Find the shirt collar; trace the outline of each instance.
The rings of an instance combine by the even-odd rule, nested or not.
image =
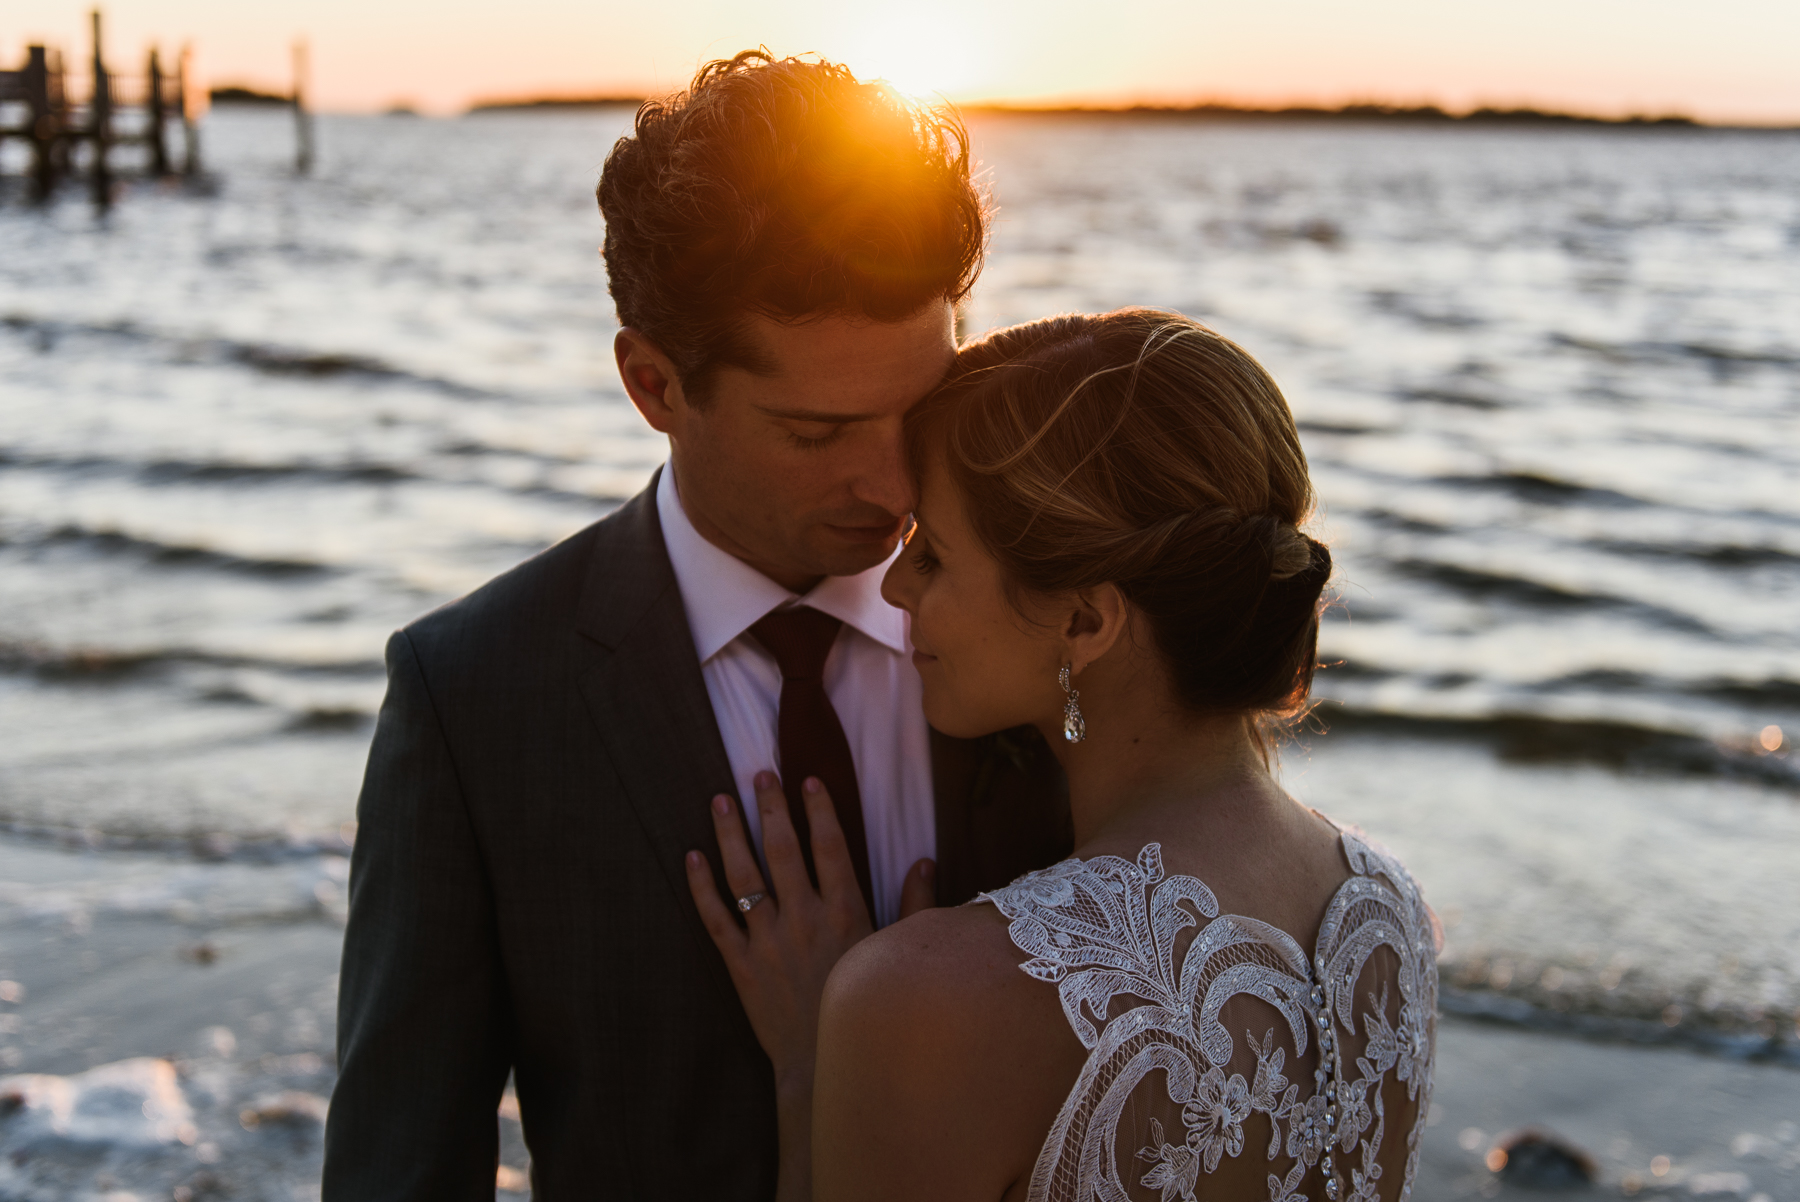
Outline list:
[[[804,596],[795,594],[704,538],[690,521],[681,502],[672,463],[663,466],[655,498],[666,548],[681,595],[699,660],[704,663],[766,614],[787,605],[804,604],[832,616],[897,654],[909,652],[905,612],[888,604],[880,595],[881,580],[893,557],[856,575],[827,577]]]

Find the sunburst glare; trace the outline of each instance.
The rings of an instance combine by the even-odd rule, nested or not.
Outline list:
[[[966,20],[952,20],[947,7],[934,5],[899,13],[871,13],[848,29],[841,60],[852,65],[861,79],[883,79],[907,95],[930,99],[940,95],[953,98],[981,87],[992,69],[991,40],[970,29]]]

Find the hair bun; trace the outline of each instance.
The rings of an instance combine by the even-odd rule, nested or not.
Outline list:
[[[1293,525],[1282,523],[1274,532],[1271,549],[1271,579],[1283,581],[1307,571],[1313,566],[1316,556],[1315,549],[1323,550],[1322,546]],[[1326,553],[1327,563],[1330,556]]]

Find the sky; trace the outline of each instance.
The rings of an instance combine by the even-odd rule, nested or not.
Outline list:
[[[303,35],[311,46],[311,94],[321,109],[377,110],[402,101],[432,112],[456,112],[475,100],[554,94],[642,94],[676,89],[701,62],[761,43],[779,54],[817,52],[904,88],[964,102],[1099,103],[1225,101],[1243,103],[1434,102],[1450,108],[1525,104],[1611,115],[1678,112],[1708,120],[1800,123],[1800,2],[1789,0],[1359,0],[1144,0],[1100,4],[1070,0],[666,0],[635,4],[574,0],[116,0],[106,6],[109,63],[133,71],[152,40],[170,49],[191,39],[203,80],[287,87],[290,43]],[[0,57],[13,61],[28,41],[46,40],[86,56],[86,6],[64,0],[8,0],[0,14]]]

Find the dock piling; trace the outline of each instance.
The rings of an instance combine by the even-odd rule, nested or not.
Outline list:
[[[183,129],[183,174],[191,179],[200,174],[200,149],[195,98],[191,68],[192,44],[183,44],[178,63],[177,88],[177,102]]]
[[[111,80],[104,63],[102,33],[102,13],[96,8],[92,13],[93,54],[92,58],[93,88],[89,119],[89,137],[92,143],[92,159],[90,175],[91,198],[97,210],[103,213],[111,207],[113,190],[109,159],[112,136],[111,122],[113,97]]]
[[[53,92],[49,56],[45,46],[35,45],[28,48],[27,62],[22,72],[23,91],[27,106],[26,126],[22,130],[31,150],[31,200],[40,203],[47,200],[55,185],[57,164],[56,143],[61,132],[60,105],[52,102],[60,99],[60,86]]]
[[[72,174],[73,148],[81,133],[73,128],[72,97],[68,79],[68,74],[61,49],[52,47],[50,51],[51,104],[58,117],[56,135],[51,147],[54,169],[54,182],[59,182]]]
[[[308,69],[308,47],[304,39],[295,40],[292,49],[293,73],[293,86],[291,101],[295,122],[296,150],[295,173],[304,176],[310,174],[314,159],[314,142],[311,116],[306,105],[306,89]]]
[[[150,173],[157,178],[167,177],[171,169],[166,138],[165,83],[157,49],[152,47],[149,52],[147,68],[148,86],[148,126],[146,132],[150,153]]]

